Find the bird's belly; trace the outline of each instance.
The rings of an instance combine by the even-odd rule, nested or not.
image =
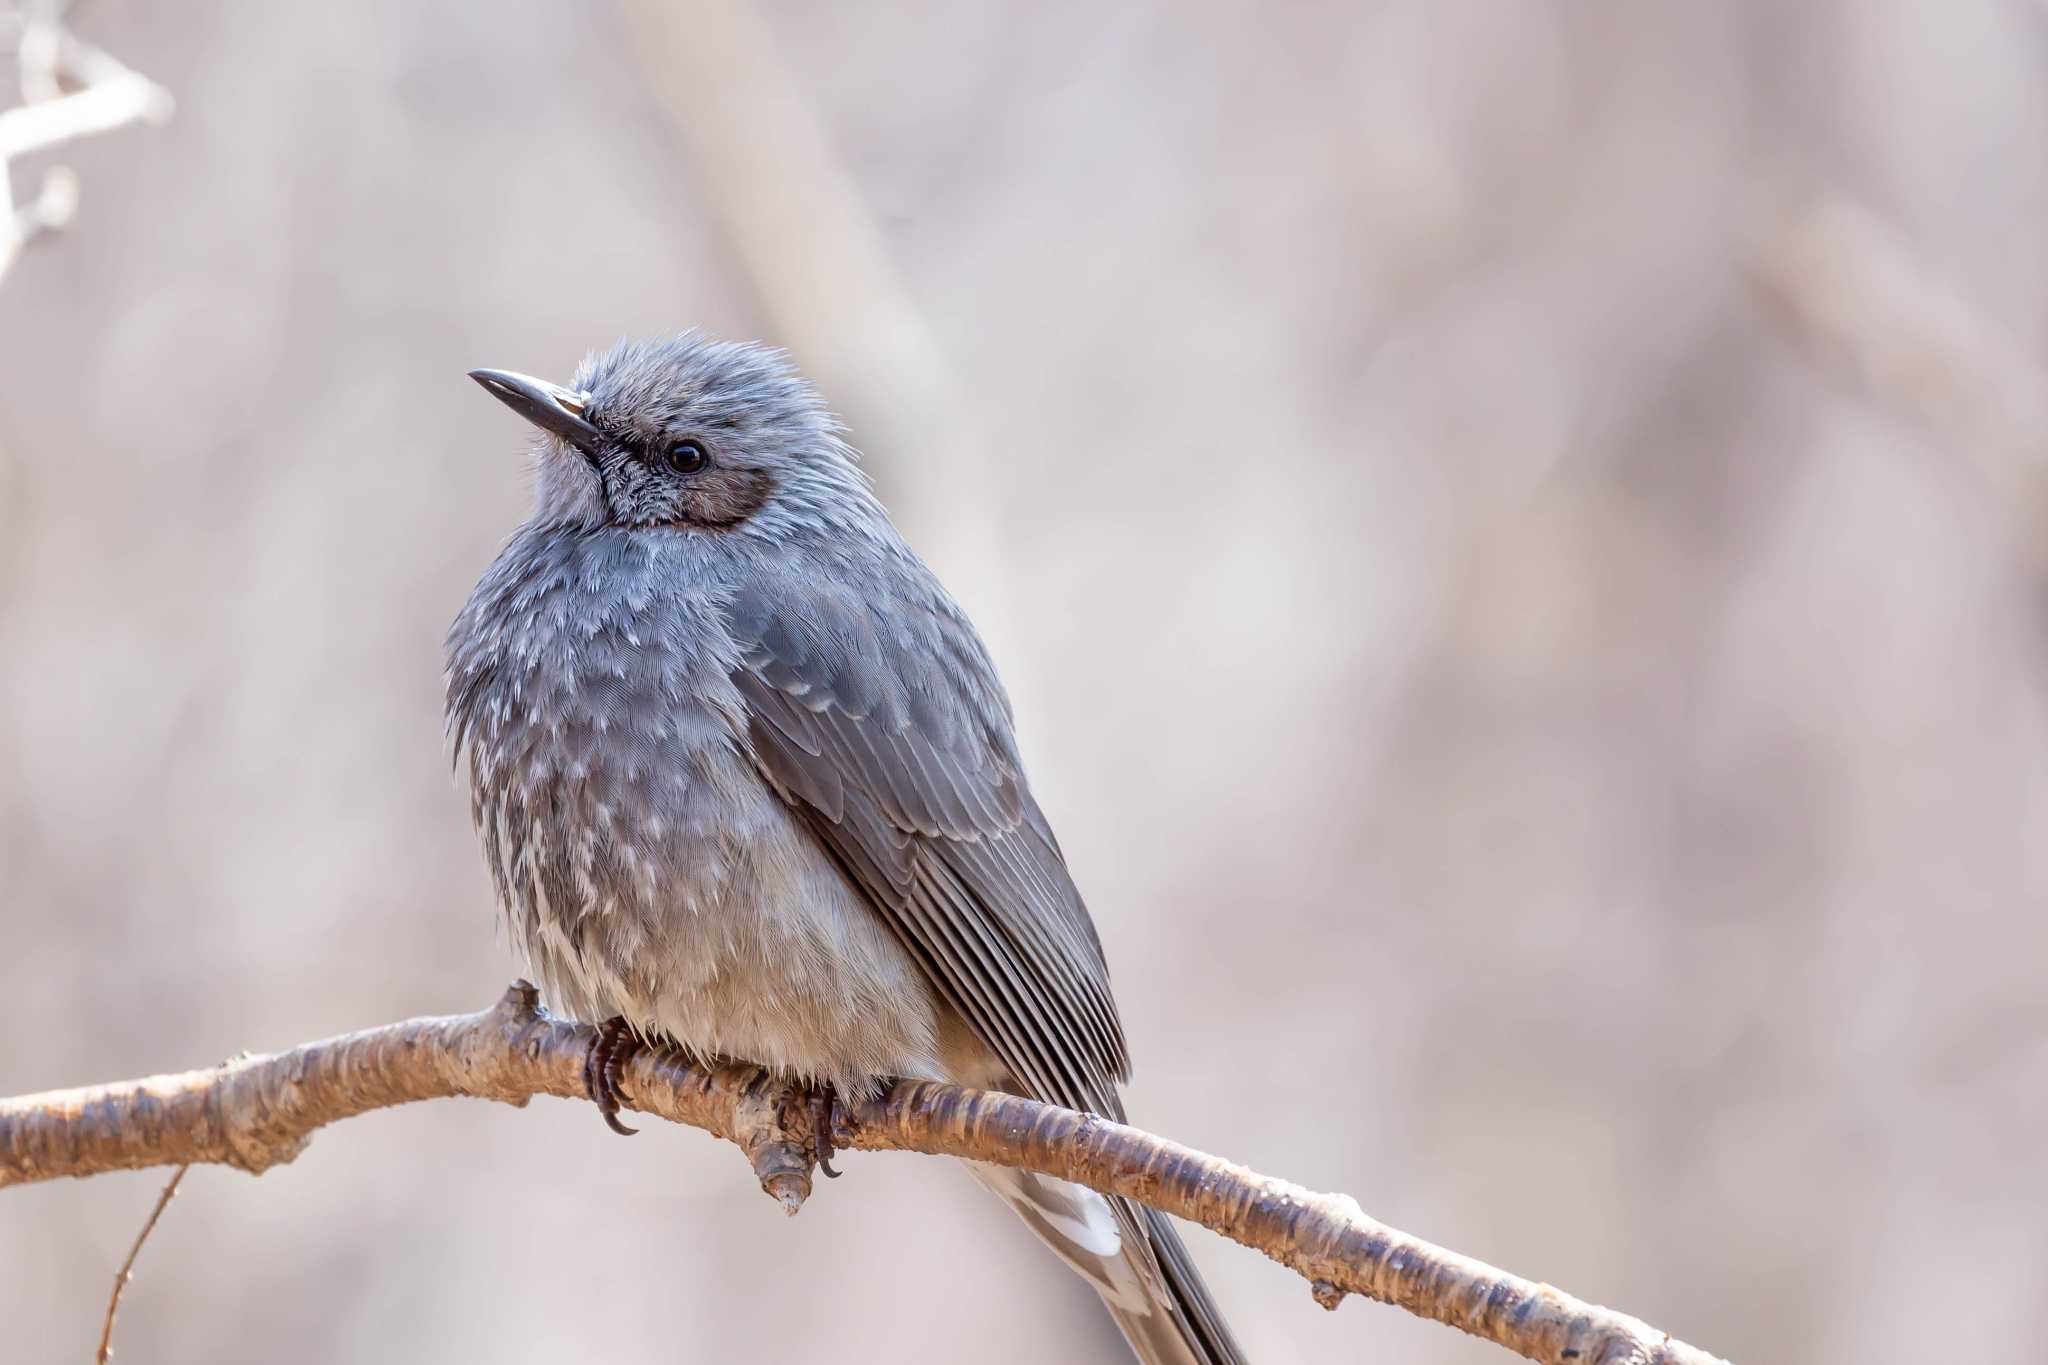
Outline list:
[[[547,999],[587,1021],[622,1016],[639,1030],[671,1039],[700,1054],[745,1059],[859,1092],[880,1076],[937,1074],[932,993],[923,973],[815,839],[738,754],[688,765],[652,809],[672,812],[626,826],[605,794],[602,773],[592,774],[591,790],[559,792],[521,844],[528,850],[573,849],[571,877],[511,876],[527,904],[510,906]]]

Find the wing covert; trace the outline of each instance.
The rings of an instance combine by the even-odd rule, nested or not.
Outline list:
[[[1120,1117],[1116,1084],[1128,1076],[1128,1059],[1098,938],[1047,824],[1028,792],[994,671],[969,623],[925,575],[918,600],[869,601],[835,584],[742,588],[733,602],[731,618],[743,652],[734,680],[746,706],[755,760],[775,788],[802,812],[820,839],[974,1031],[1039,1099]]]

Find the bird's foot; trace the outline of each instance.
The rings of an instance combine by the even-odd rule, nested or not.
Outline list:
[[[783,1093],[778,1115],[778,1124],[786,1134],[794,1129],[792,1117],[800,1104],[808,1116],[809,1136],[805,1151],[826,1177],[836,1179],[841,1173],[830,1164],[836,1153],[833,1135],[833,1122],[837,1099],[835,1087],[828,1080],[813,1083],[789,1082]]]
[[[835,1155],[834,1128],[837,1094],[829,1083],[797,1080],[761,1069],[735,1104],[733,1138],[745,1152],[764,1191],[781,1203],[787,1213],[795,1214],[811,1194],[814,1167],[834,1179],[840,1174],[830,1163]]]
[[[841,1173],[830,1164],[836,1152],[833,1133],[834,1112],[837,1101],[836,1088],[829,1082],[822,1082],[811,1089],[808,1098],[816,1158],[820,1169],[827,1178],[837,1179]]]
[[[625,1124],[618,1118],[624,1093],[618,1085],[624,1065],[639,1044],[623,1018],[615,1016],[600,1025],[586,1055],[584,1078],[587,1093],[612,1131],[623,1136],[635,1135],[639,1130]]]

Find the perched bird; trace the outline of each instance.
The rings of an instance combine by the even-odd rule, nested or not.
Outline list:
[[[1120,1120],[1129,1060],[1100,941],[1021,767],[1008,699],[973,625],[894,528],[817,393],[777,351],[688,334],[588,358],[569,388],[492,369],[470,376],[539,429],[535,509],[485,574],[448,634],[448,722],[501,903],[552,1004],[607,1029],[593,1053],[591,1094],[617,1127],[611,1049],[622,1033],[769,1066],[798,1083],[866,1095],[885,1077],[932,1078],[1019,1094]],[[1158,1365],[1243,1359],[1169,1223],[1155,1212],[1044,1176],[976,1165],[972,1170],[1098,1291],[1140,1358]]]

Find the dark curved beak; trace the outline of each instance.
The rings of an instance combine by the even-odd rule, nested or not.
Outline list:
[[[560,437],[594,459],[602,452],[602,433],[581,417],[589,396],[525,375],[501,370],[480,369],[469,372],[469,376],[514,411],[535,425]]]

